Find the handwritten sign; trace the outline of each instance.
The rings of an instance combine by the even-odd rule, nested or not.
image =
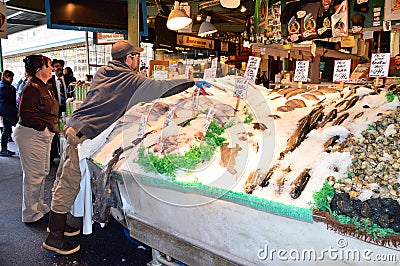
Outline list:
[[[333,81],[336,82],[344,82],[349,80],[350,73],[351,67],[351,59],[347,60],[335,60],[334,68]]]
[[[212,107],[211,106],[207,115],[206,120],[203,126],[202,131],[203,136],[205,136],[207,132],[208,128],[210,124],[213,119],[215,113],[215,109]]]
[[[244,76],[246,79],[254,83],[255,82],[258,71],[259,66],[261,59],[262,58],[258,57],[249,56],[249,58]]]
[[[214,68],[216,69],[210,68],[208,68],[204,70],[204,72],[203,79],[205,80],[214,79],[216,76],[216,70],[218,69]]]
[[[375,53],[377,54],[372,54],[371,61],[369,76],[372,77],[386,77],[388,76],[390,61],[390,53]]]
[[[191,109],[194,111],[198,110],[199,102],[199,98],[200,90],[198,87],[194,92],[192,98],[192,104]]]
[[[146,114],[142,114],[141,117],[139,126],[138,133],[137,137],[140,138],[142,138],[144,135],[147,122],[148,118],[148,115],[150,114],[144,115]]]
[[[235,81],[234,97],[241,98],[239,99],[243,99],[247,98],[248,82],[249,82],[247,79],[243,78],[236,78]]]
[[[219,58],[215,57],[211,60],[211,69],[217,69],[218,59]]]
[[[172,104],[172,105],[169,106],[169,110],[167,114],[166,119],[164,122],[164,128],[168,126],[169,124],[173,119],[174,115],[177,105]]]
[[[309,69],[309,61],[296,61],[296,65],[294,77],[294,81],[299,82],[307,82]]]

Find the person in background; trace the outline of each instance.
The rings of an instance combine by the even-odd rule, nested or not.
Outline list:
[[[62,113],[66,111],[66,102],[67,98],[73,97],[73,92],[70,91],[69,88],[70,83],[76,81],[75,77],[71,77],[66,75],[65,76],[63,71],[65,63],[64,60],[54,59],[52,62],[52,66],[54,70],[55,75],[52,75],[50,79],[46,82],[51,84],[51,89],[55,97],[59,104],[59,118],[62,117]],[[50,159],[50,164],[55,164],[54,159],[60,157],[59,142],[59,137],[56,133],[52,141],[52,145]]]
[[[116,42],[111,49],[112,60],[107,65],[100,68],[96,73],[85,100],[74,112],[64,128],[64,133],[66,141],[66,146],[59,165],[53,188],[49,225],[50,232],[42,246],[46,249],[65,255],[75,253],[80,249],[80,245],[67,242],[64,238],[64,229],[66,225],[67,214],[70,210],[80,189],[81,174],[79,166],[78,145],[82,143],[87,139],[93,139],[106,129],[123,115],[128,107],[141,102],[149,102],[160,97],[167,97],[183,91],[195,84],[192,80],[154,80],[134,73],[139,64],[140,54],[144,48],[137,48],[130,42],[125,40]],[[143,89],[150,86],[151,90]],[[148,86],[141,86],[144,82]]]
[[[72,68],[70,67],[65,67],[63,71],[64,76],[68,76],[71,77],[71,82],[75,82],[77,81],[73,74]]]
[[[91,83],[93,79],[93,75],[89,74],[86,74],[85,76],[85,80],[83,81],[90,83]]]
[[[10,156],[15,155],[15,152],[8,150],[8,142],[12,132],[12,126],[15,126],[18,120],[17,115],[18,113],[16,103],[16,91],[15,87],[11,85],[14,77],[14,73],[8,69],[3,72],[2,78],[0,82],[0,114],[3,119],[3,131],[1,137],[1,147],[0,156]]]
[[[19,109],[19,121],[14,131],[14,136],[20,155],[20,161],[22,166],[23,176],[22,220],[27,226],[36,223],[47,220],[50,208],[44,201],[44,186],[45,178],[48,174],[50,169],[49,162],[51,143],[54,134],[58,132],[58,112],[59,106],[51,91],[51,86],[46,84],[47,80],[51,77],[52,69],[50,58],[40,55],[31,55],[26,57],[23,61],[25,65],[25,70],[31,78],[21,92],[21,99]]]
[[[400,54],[397,54],[394,58],[395,65],[394,66],[390,68],[389,72],[389,76],[400,77]]]
[[[140,69],[139,74],[144,75],[142,76],[147,77],[147,67],[145,66],[141,66]]]
[[[18,82],[17,87],[17,92],[16,97],[17,107],[19,107],[20,101],[20,97],[22,90],[24,87],[28,82],[30,78],[28,74],[26,72],[24,75],[24,78],[20,78],[22,79]]]

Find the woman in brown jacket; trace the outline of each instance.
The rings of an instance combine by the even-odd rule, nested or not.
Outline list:
[[[52,68],[50,58],[40,55],[29,55],[24,60],[26,73],[33,78],[22,88],[21,97],[21,101],[19,107],[19,121],[14,132],[15,141],[19,150],[23,174],[22,221],[27,224],[31,224],[40,221],[46,221],[50,210],[49,206],[44,203],[44,181],[49,172],[50,168],[49,162],[52,137],[59,131],[58,120],[58,114],[59,106],[50,90],[50,85],[45,84],[52,74]]]

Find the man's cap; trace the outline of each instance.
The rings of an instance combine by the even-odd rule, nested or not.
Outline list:
[[[53,68],[56,63],[60,63],[63,68],[65,64],[65,61],[60,59],[61,60],[57,59],[53,59],[52,62],[52,66]]]
[[[131,53],[139,53],[143,51],[145,49],[141,48],[135,47],[134,46],[131,42],[126,40],[121,40],[123,41],[117,41],[112,47],[111,54],[113,59],[117,59],[122,58],[127,55]]]

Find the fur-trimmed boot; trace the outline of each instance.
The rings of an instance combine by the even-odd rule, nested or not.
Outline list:
[[[41,245],[46,249],[55,252],[62,255],[67,255],[72,254],[76,252],[80,249],[80,245],[67,242],[64,238],[64,233],[66,225],[67,214],[62,214],[51,211],[50,210],[49,225],[50,232],[45,242]]]

